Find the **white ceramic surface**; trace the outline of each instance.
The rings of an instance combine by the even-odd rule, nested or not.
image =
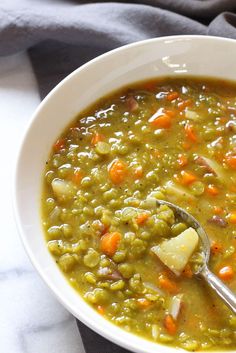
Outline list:
[[[84,323],[102,335],[114,342],[132,351],[142,353],[159,352],[161,347],[162,353],[176,352],[176,349],[154,343],[131,334],[106,321],[89,306],[82,299],[70,286],[57,267],[46,247],[42,230],[40,216],[40,198],[42,173],[52,144],[67,124],[79,112],[96,100],[111,91],[129,83],[149,78],[171,75],[177,76],[196,75],[232,79],[236,79],[236,41],[232,40],[213,37],[193,36],[174,36],[148,40],[132,44],[115,50],[99,57],[86,64],[74,72],[61,82],[45,99],[40,105],[33,116],[23,141],[20,152],[17,166],[15,182],[15,206],[17,222],[25,248],[32,262],[44,280],[64,306]]]

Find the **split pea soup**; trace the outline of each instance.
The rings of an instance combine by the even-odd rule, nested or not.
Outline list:
[[[210,269],[234,291],[236,290],[236,84],[228,82],[204,78],[167,78],[132,84],[100,100],[78,115],[55,142],[48,158],[43,179],[42,204],[42,221],[48,248],[59,267],[70,283],[86,301],[103,317],[125,330],[153,341],[182,348],[190,351],[220,349],[236,350],[236,318],[204,282],[193,275],[202,260],[200,244],[192,235],[190,228],[166,206],[157,207],[156,200],[160,199],[172,202],[187,210],[203,225],[211,241]],[[180,260],[173,264],[163,256],[163,251],[176,249],[173,244],[189,236],[185,258],[175,250]]]

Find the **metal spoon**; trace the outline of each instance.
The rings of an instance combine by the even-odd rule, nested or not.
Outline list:
[[[167,205],[173,210],[175,214],[179,215],[188,225],[195,229],[198,234],[203,246],[204,258],[204,262],[202,266],[198,270],[195,274],[205,279],[210,286],[221,298],[230,309],[236,314],[236,295],[216,276],[210,271],[208,267],[208,263],[210,255],[210,242],[208,236],[198,221],[191,215],[183,209],[169,202],[161,200],[157,200],[157,205]]]

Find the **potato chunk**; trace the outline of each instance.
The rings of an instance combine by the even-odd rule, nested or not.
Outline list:
[[[72,182],[63,180],[64,179],[55,178],[52,182],[52,188],[54,193],[58,200],[63,201],[67,201],[71,199],[72,199],[76,192],[76,189]]]
[[[196,198],[184,188],[181,186],[177,185],[171,181],[168,181],[164,186],[166,193],[167,194],[169,199],[174,203],[177,203],[177,200],[180,198],[184,200],[193,200]]]
[[[177,236],[168,240],[166,240],[159,245],[155,246],[151,249],[167,267],[171,270],[177,275],[179,276],[185,267],[194,251],[196,250],[199,240],[198,234],[194,229],[190,227],[181,233]]]

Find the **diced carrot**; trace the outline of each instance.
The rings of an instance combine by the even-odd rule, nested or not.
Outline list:
[[[107,233],[109,229],[109,225],[107,224],[103,224],[103,226],[101,230],[101,235],[103,235]]]
[[[193,272],[189,264],[187,264],[184,269],[182,273],[183,275],[184,276],[188,278],[192,278],[193,276]]]
[[[226,281],[231,280],[234,276],[234,272],[231,266],[230,265],[222,267],[219,271],[218,274],[218,275],[222,280]]]
[[[197,180],[196,174],[195,176],[193,173],[182,170],[180,174],[182,175],[179,177],[179,181],[181,184],[186,186],[191,184]]]
[[[186,126],[184,127],[186,136],[190,141],[194,142],[194,143],[198,141],[198,139],[193,127],[191,124],[188,123],[184,125]]]
[[[163,108],[160,108],[150,117],[149,122],[154,128],[169,128],[171,127],[172,119],[176,114],[174,110],[167,110]]]
[[[73,176],[73,180],[76,184],[80,184],[82,178],[82,174],[80,170],[78,169],[76,170],[75,171]]]
[[[167,99],[168,101],[172,101],[178,98],[179,96],[178,92],[170,92],[169,94],[168,92]]]
[[[236,170],[236,155],[227,155],[225,158],[226,163],[231,169]]]
[[[220,191],[219,190],[215,185],[211,184],[207,186],[206,189],[205,189],[208,194],[212,196],[216,196],[218,195]]]
[[[112,233],[107,233],[102,236],[101,239],[100,244],[102,252],[109,256],[113,256],[117,249],[120,241],[121,239],[121,234],[118,232],[110,232]]]
[[[97,311],[98,311],[100,315],[104,315],[105,314],[105,310],[103,306],[99,305],[97,307]]]
[[[103,135],[97,132],[96,131],[92,137],[91,142],[91,144],[94,146],[99,142],[104,140],[105,138]]]
[[[173,110],[168,109],[164,109],[163,112],[168,115],[172,118],[174,118],[176,115],[176,111],[172,109]]]
[[[178,109],[181,111],[185,109],[186,107],[191,106],[193,102],[191,101],[193,100],[191,100],[187,99],[189,100],[184,100],[178,103]]]
[[[118,160],[113,161],[108,170],[111,181],[115,184],[119,184],[123,182],[127,174],[127,167],[126,163],[121,160],[117,159]]]
[[[176,283],[168,278],[164,276],[160,276],[159,279],[159,285],[168,292],[173,294],[178,292],[178,288]]]
[[[139,166],[137,166],[134,170],[133,174],[135,179],[139,179],[142,178],[143,174],[143,169],[141,165]]]
[[[188,161],[186,155],[182,154],[179,154],[178,157],[177,161],[180,167],[183,167],[187,165]]]
[[[59,139],[54,143],[53,148],[55,152],[58,152],[65,147],[65,140],[62,138]]]
[[[222,208],[218,206],[213,206],[213,213],[217,215],[220,215],[224,213],[224,212],[223,208]]]
[[[236,210],[234,211],[232,211],[229,213],[228,220],[231,224],[236,224]]]
[[[142,225],[146,222],[149,217],[150,216],[146,213],[143,213],[139,214],[136,218],[136,222],[138,225]]]
[[[223,248],[222,244],[219,243],[215,241],[212,241],[211,246],[211,253],[213,254],[217,254],[222,252]]]
[[[158,128],[160,129],[162,128],[167,129],[171,127],[171,117],[169,115],[165,114],[161,115],[160,115],[150,122],[152,126],[158,129]]]
[[[167,314],[164,319],[164,326],[169,334],[171,335],[175,335],[177,330],[176,322],[175,321],[172,316],[173,315]]]
[[[149,306],[153,303],[145,298],[139,298],[137,301],[138,304],[140,308],[145,309],[149,307],[151,307]]]

